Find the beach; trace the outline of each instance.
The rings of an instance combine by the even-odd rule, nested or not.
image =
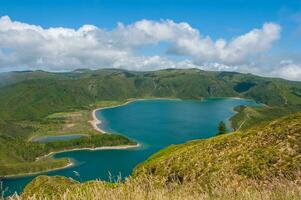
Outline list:
[[[103,122],[97,118],[96,113],[97,111],[106,109],[111,108],[117,107],[129,104],[130,103],[136,101],[141,100],[143,99],[131,99],[133,100],[128,100],[128,101],[122,104],[113,106],[108,106],[100,108],[97,108],[92,111],[92,116],[93,120],[90,121],[91,124],[95,130],[101,133],[107,133],[106,131],[100,128],[99,128],[98,124],[99,125]]]
[[[103,122],[97,118],[96,113],[97,111],[106,109],[113,108],[126,105],[133,102],[137,101],[150,100],[180,100],[182,99],[174,98],[148,98],[146,99],[140,98],[138,99],[130,99],[124,103],[120,104],[121,105],[108,106],[94,109],[92,112],[92,116],[93,120],[89,121],[95,130],[101,133],[107,133],[106,131],[100,128],[99,128],[98,124],[99,125]]]
[[[52,156],[54,154],[65,152],[79,151],[84,150],[96,151],[99,150],[116,150],[123,149],[136,148],[140,147],[140,145],[139,143],[135,145],[128,145],[112,146],[106,146],[91,148],[76,148],[63,150],[59,151],[51,152],[43,156],[37,158],[36,160],[38,160],[48,157]]]

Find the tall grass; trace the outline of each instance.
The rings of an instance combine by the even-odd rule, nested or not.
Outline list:
[[[59,199],[68,200],[90,199],[101,200],[155,200],[193,200],[197,199],[206,200],[255,200],[259,199],[266,200],[301,200],[301,187],[300,183],[286,180],[275,180],[263,183],[259,183],[253,180],[249,180],[240,182],[234,181],[229,181],[229,183],[222,182],[208,183],[208,185],[201,184],[196,180],[186,183],[173,182],[169,184],[164,183],[159,180],[155,180],[151,177],[144,176],[146,177],[130,178],[123,183],[120,181],[114,184],[109,184],[105,182],[95,181],[80,184],[78,183],[66,188],[56,188],[56,193],[47,193],[43,184],[39,188],[35,188],[36,192],[32,195],[25,194],[22,196],[16,196],[10,197],[11,200],[21,200],[25,199],[36,200],[55,200]]]

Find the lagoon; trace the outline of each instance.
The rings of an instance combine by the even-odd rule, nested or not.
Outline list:
[[[232,109],[239,105],[244,105],[257,106],[255,102],[243,99],[229,98],[211,98],[200,100],[139,100],[122,106],[100,110],[96,112],[96,116],[102,121],[100,128],[108,132],[116,133],[124,135],[138,142],[141,146],[133,149],[99,150],[95,151],[83,150],[59,153],[54,155],[55,158],[67,157],[72,159],[77,164],[70,168],[44,173],[48,175],[61,175],[69,177],[82,182],[83,181],[99,179],[108,181],[119,177],[123,178],[129,176],[136,165],[145,160],[151,155],[161,149],[169,145],[183,143],[190,140],[209,138],[213,136],[217,133],[217,126],[220,121],[225,121],[229,131],[231,128],[229,120],[235,113]],[[12,178],[3,180],[3,185],[6,190],[6,195],[11,194],[15,191],[21,192],[25,185],[38,175],[19,178]],[[75,171],[81,175],[76,176]]]

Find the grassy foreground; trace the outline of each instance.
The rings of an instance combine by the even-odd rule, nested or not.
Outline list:
[[[226,199],[280,199],[301,199],[301,112],[271,122],[259,125],[242,132],[236,132],[219,136],[209,139],[192,141],[181,145],[173,145],[157,153],[136,167],[132,177],[127,178],[126,182],[108,183],[97,181],[92,181],[84,183],[79,183],[66,177],[54,176],[56,177],[39,176],[27,185],[21,197],[16,196],[12,199],[133,199]]]

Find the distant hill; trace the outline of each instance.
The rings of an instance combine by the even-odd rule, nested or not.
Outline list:
[[[81,184],[73,180],[58,176],[54,177],[40,176],[27,185],[22,196],[26,198],[36,195],[33,199],[49,197],[58,199],[62,198],[69,199],[95,198],[110,199],[208,199],[299,199],[300,195],[301,151],[301,112],[271,122],[259,125],[242,132],[235,132],[207,139],[188,142],[184,144],[171,146],[160,151],[138,166],[133,172],[133,176],[127,179],[125,183],[111,184],[98,181],[92,181]]]
[[[237,97],[248,98],[267,105],[271,107],[286,107],[295,110],[301,109],[301,82],[296,82],[279,79],[261,77],[249,74],[243,74],[231,72],[212,72],[195,69],[170,69],[147,72],[140,72],[112,69],[105,69],[96,71],[84,70],[78,70],[73,72],[63,73],[53,73],[41,71],[17,72],[6,73],[1,75],[0,82],[0,117],[4,120],[36,120],[58,111],[66,111],[74,109],[86,107],[98,101],[105,100],[122,100],[132,98],[166,97],[188,99],[200,99],[204,97]]]

